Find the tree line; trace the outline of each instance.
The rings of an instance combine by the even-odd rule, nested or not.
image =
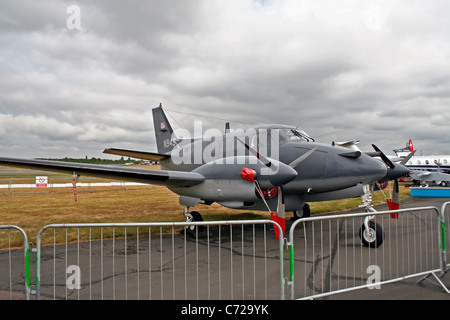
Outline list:
[[[125,159],[126,158],[122,157],[119,159],[115,160],[111,159],[107,159],[95,158],[96,157],[88,158],[87,156],[84,158],[71,158],[67,157],[61,158],[39,158],[42,160],[62,161],[65,162],[86,163],[95,164],[114,164],[118,165],[131,164],[138,164],[143,161],[129,158]]]

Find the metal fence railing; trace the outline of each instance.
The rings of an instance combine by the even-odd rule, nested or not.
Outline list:
[[[442,264],[441,268],[444,273],[447,273],[450,269],[450,264],[447,263],[448,250],[450,250],[450,230],[445,227],[450,225],[450,202],[445,202],[441,208],[441,223],[440,228],[441,240],[442,244],[441,245],[443,257],[442,260]]]
[[[40,281],[36,284],[38,300],[41,296],[57,299],[284,299],[283,256],[279,254],[283,249],[283,239],[273,242],[274,234],[269,228],[281,228],[270,220],[251,220],[249,221],[236,221],[180,223],[69,224],[51,225],[44,227],[38,235],[37,244],[37,277]],[[97,233],[96,237],[100,236],[100,241],[91,241],[93,233]],[[64,245],[55,245],[60,241],[63,237]],[[186,227],[195,229],[188,232]],[[81,242],[80,238],[89,239]]]
[[[50,193],[73,192],[73,183],[70,178],[51,177],[50,175],[43,186],[36,182],[36,177],[26,178],[18,178],[14,177],[10,178],[0,178],[0,194],[6,195],[43,193],[47,194]],[[141,189],[158,188],[159,186],[141,183],[117,181],[111,181],[103,179],[90,177],[81,177],[77,182],[77,192],[94,192],[110,190],[120,190]]]
[[[398,215],[396,219],[391,218],[392,211],[336,215],[301,219],[291,226],[289,237],[289,243],[291,255],[291,271],[289,281],[291,299],[306,298],[316,298],[362,288],[379,289],[382,284],[398,281],[411,277],[425,276],[442,270],[445,259],[442,248],[441,231],[443,231],[439,210],[434,207],[419,208],[398,210]],[[364,244],[365,218],[371,220],[370,225],[380,243]]]
[[[270,220],[250,220],[156,223],[118,223],[54,224],[43,227],[37,235],[36,249],[30,249],[26,233],[19,227],[8,225],[0,226],[0,240],[8,245],[0,253],[0,299],[29,299],[32,294],[38,299],[210,299],[236,300],[241,299],[312,299],[364,288],[375,290],[386,284],[415,277],[422,277],[420,281],[432,276],[446,293],[450,292],[441,280],[450,269],[447,263],[449,210],[450,201],[440,208],[428,207],[396,210],[394,216],[391,211],[320,216],[301,219],[292,223],[285,239],[276,237],[273,228],[282,233],[280,225]]]
[[[31,291],[29,261],[29,245],[27,236],[24,230],[19,227],[12,225],[0,225],[0,236],[7,244],[7,248],[0,250],[0,259],[3,263],[0,266],[1,270],[0,275],[0,299],[24,299],[29,300]],[[15,242],[14,238],[18,238],[22,248],[21,250],[16,250],[13,244]]]

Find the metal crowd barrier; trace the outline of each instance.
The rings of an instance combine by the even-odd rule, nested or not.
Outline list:
[[[20,227],[7,225],[0,228],[9,231],[6,237],[9,247],[1,251],[0,299],[17,299],[17,292],[24,292],[25,298],[36,295],[36,299],[265,299],[285,299],[285,290],[289,290],[288,299],[313,299],[364,288],[375,290],[386,284],[416,277],[422,277],[419,282],[431,277],[450,295],[450,292],[440,280],[450,269],[447,263],[449,207],[449,201],[440,209],[429,207],[396,210],[397,218],[392,218],[393,211],[320,216],[301,219],[294,222],[286,233],[287,240],[275,238],[274,228],[281,234],[281,226],[270,220],[218,221],[163,223],[122,223],[56,224],[45,226],[38,234],[34,261],[31,261],[27,235]],[[363,244],[360,238],[364,236],[361,225],[370,225],[383,244],[374,245]],[[11,230],[19,231],[23,241],[23,251],[13,249],[10,242],[19,243],[11,234]],[[31,284],[30,270],[36,270],[35,283]]]
[[[446,202],[442,205],[441,212],[441,237],[442,245],[443,263],[441,268],[443,273],[447,273],[450,269],[450,264],[447,264],[447,250],[449,250],[450,246],[450,232],[448,228],[445,227],[450,225],[450,210],[447,209],[450,207],[450,202]]]
[[[394,211],[387,211],[366,213],[346,214],[307,218],[296,221],[291,227],[288,242],[291,260],[291,270],[288,281],[291,299],[313,299],[363,288],[380,289],[381,285],[420,276],[428,277],[442,271],[446,260],[445,255],[445,243],[441,235],[444,228],[439,210],[434,207],[425,207],[421,208],[395,210],[398,215],[397,220],[390,217]],[[364,221],[370,215],[378,236],[384,240],[381,245],[365,246],[361,240]],[[440,283],[448,293],[444,285]]]
[[[248,221],[235,221],[180,223],[110,223],[88,224],[55,224],[44,227],[39,233],[37,240],[37,269],[36,298],[69,299],[284,299],[283,268],[283,239],[273,242],[275,236],[272,227],[281,230],[279,225],[269,220],[250,220]],[[94,232],[100,233],[100,241],[79,241],[80,237],[91,239]],[[61,246],[56,244],[62,236],[65,244]],[[75,230],[75,235],[71,234],[69,230]],[[185,227],[193,229],[187,232]]]
[[[8,230],[7,239],[8,246],[7,249],[0,250],[0,255],[7,255],[7,266],[1,266],[0,279],[0,299],[7,299],[11,300],[16,299],[13,292],[21,292],[20,287],[24,288],[24,297],[20,296],[19,299],[25,298],[24,299],[29,300],[31,291],[29,261],[29,245],[27,236],[24,230],[17,226],[11,225],[0,225],[0,230]],[[23,246],[23,254],[16,254],[20,252],[12,249],[12,241],[11,230],[15,230],[20,233],[22,248]],[[18,281],[15,279],[17,278],[21,279]]]

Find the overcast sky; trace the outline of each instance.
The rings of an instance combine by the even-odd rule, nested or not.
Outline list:
[[[388,154],[393,154],[392,149],[404,147],[409,139],[425,154],[450,154],[450,2],[446,0],[422,1],[241,0],[127,1],[0,0],[0,155],[14,157],[114,157],[100,153],[107,147],[130,148],[145,151],[156,151],[151,110],[162,103],[174,120],[174,127],[190,128],[194,120],[202,120],[204,129],[209,127],[223,130],[225,121],[230,121],[233,128],[247,128],[249,123],[284,123],[300,127],[320,143],[359,139],[361,149],[372,152],[371,143],[376,144]],[[217,117],[225,120],[189,116],[185,113]]]

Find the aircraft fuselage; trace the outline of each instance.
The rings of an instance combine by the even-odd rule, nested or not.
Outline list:
[[[271,182],[271,171],[253,154],[235,139],[236,136],[241,139],[260,152],[281,163],[279,170],[286,167],[300,157],[314,149],[312,153],[300,163],[292,168],[297,172],[290,180],[287,168],[286,177],[289,181],[282,184],[284,189],[286,210],[300,210],[307,201],[318,201],[359,196],[363,194],[362,185],[374,183],[386,176],[387,170],[386,165],[379,160],[358,152],[337,146],[327,145],[297,136],[290,139],[285,137],[285,132],[294,132],[295,128],[284,126],[279,128],[270,128],[269,133],[257,131],[255,135],[235,134],[228,134],[206,140],[202,139],[184,142],[180,141],[172,151],[171,157],[160,162],[164,169],[198,172],[207,178],[203,183],[186,188],[169,188],[174,192],[180,195],[180,203],[191,206],[197,203],[207,203],[217,202],[225,206],[236,208],[249,208],[265,210],[265,206],[256,192],[253,183],[244,179],[240,179],[242,168],[249,168],[256,171],[260,178],[261,188],[269,190],[278,186]],[[274,130],[281,130],[276,135]],[[276,176],[281,176],[278,171]],[[266,200],[270,202],[270,197]]]

